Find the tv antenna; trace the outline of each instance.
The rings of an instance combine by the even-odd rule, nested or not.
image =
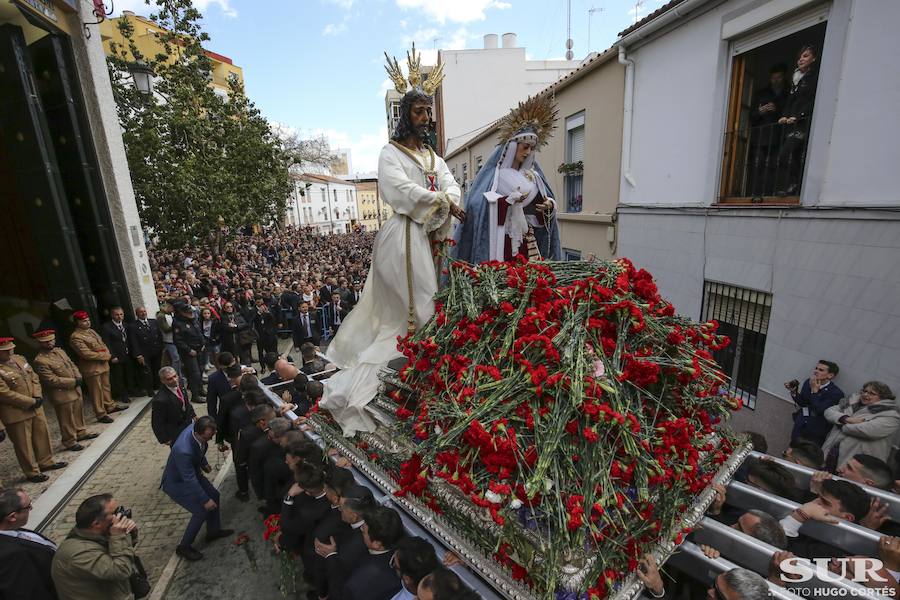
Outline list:
[[[589,18],[588,35],[588,39],[587,50],[590,55],[591,49],[591,27],[593,14],[596,12],[603,12],[606,10],[603,8],[591,7],[588,11]]]
[[[640,12],[643,7],[645,3],[644,0],[636,0],[635,7],[634,17],[634,21],[636,24],[639,19],[640,21]]]
[[[566,60],[572,61],[574,54],[572,49],[574,44],[571,35],[571,0],[567,0],[567,29],[566,52]]]

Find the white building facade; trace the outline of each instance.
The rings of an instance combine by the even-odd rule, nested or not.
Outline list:
[[[581,61],[553,60],[527,60],[525,47],[517,47],[517,34],[507,33],[502,35],[502,44],[498,44],[498,34],[484,35],[484,47],[480,49],[450,50],[439,50],[438,59],[444,66],[445,77],[436,102],[436,115],[443,153],[448,155],[479,129],[484,128],[507,112],[520,101],[543,90],[577,68]]]
[[[900,56],[900,3],[893,0],[688,0],[670,3],[668,10],[622,33],[619,59],[626,67],[618,253],[650,271],[680,313],[695,319],[717,319],[734,343],[716,357],[731,377],[733,386],[748,408],[734,416],[735,426],[767,433],[771,452],[780,452],[788,442],[794,408],[783,382],[806,379],[819,359],[836,361],[842,370],[835,381],[849,396],[868,380],[884,381],[896,391],[900,386],[900,188],[896,180],[900,151],[900,68],[895,57]],[[776,133],[763,145],[754,117],[773,65],[786,62],[788,86],[801,48],[812,45],[818,74],[813,104],[794,125],[773,126]]]
[[[354,183],[330,176],[314,174],[292,175],[294,185],[288,201],[285,222],[288,226],[313,228],[317,233],[349,233],[358,220],[357,193]]]

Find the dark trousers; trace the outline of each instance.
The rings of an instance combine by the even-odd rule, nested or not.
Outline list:
[[[248,493],[249,489],[249,469],[247,464],[239,464],[236,462],[234,463],[237,485],[240,492]]]
[[[250,344],[243,344],[239,346],[239,357],[241,364],[250,366],[252,362],[252,343]]]
[[[125,358],[116,363],[110,363],[110,377],[111,393],[114,400],[120,402],[129,402],[129,394],[135,387],[134,366],[130,358]]]
[[[202,394],[202,374],[198,363],[199,351],[197,356],[192,356],[189,354],[182,354],[180,357],[185,376],[187,380],[192,400],[199,400],[203,399]]]
[[[180,542],[180,546],[185,547],[190,546],[194,541],[204,523],[207,525],[207,535],[221,530],[220,513],[220,508],[209,511],[204,508],[203,504],[199,503],[184,502],[176,500],[177,503],[191,513],[191,518]],[[198,481],[206,494],[218,505],[220,497],[219,493],[211,483],[204,476],[198,476]]]
[[[144,356],[145,362],[141,365],[135,361],[134,366],[139,384],[138,386],[147,396],[152,396],[154,391],[158,390],[160,383],[158,374],[161,367],[162,355],[155,356]]]
[[[799,194],[805,159],[805,154],[807,142],[807,134],[805,127],[798,125],[795,129],[787,133],[779,150],[776,181],[776,190],[793,194]]]

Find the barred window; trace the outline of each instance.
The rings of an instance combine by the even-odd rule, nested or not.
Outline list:
[[[720,325],[718,333],[729,337],[731,341],[728,347],[713,353],[714,359],[730,379],[729,391],[739,397],[747,408],[755,409],[760,375],[772,303],[772,294],[717,282],[705,281],[701,319],[718,321]]]

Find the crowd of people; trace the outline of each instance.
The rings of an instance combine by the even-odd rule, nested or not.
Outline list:
[[[729,504],[728,489],[715,484],[715,499],[705,514],[775,548],[768,573],[757,573],[741,567],[718,575],[708,594],[710,599],[747,600],[769,597],[767,580],[782,587],[795,576],[785,566],[791,558],[825,559],[836,574],[846,568],[836,560],[852,555],[836,541],[832,543],[806,534],[801,525],[810,520],[832,525],[842,522],[853,523],[880,535],[877,554],[882,567],[854,573],[851,561],[846,576],[894,597],[900,592],[900,524],[891,520],[888,505],[870,492],[874,489],[900,494],[900,463],[892,450],[900,430],[900,417],[893,392],[886,384],[876,381],[866,382],[859,392],[846,396],[834,381],[840,370],[834,361],[820,360],[804,383],[794,380],[784,383],[797,407],[790,441],[782,459],[813,470],[808,485],[799,485],[794,471],[767,457],[747,459],[734,478],[769,494],[798,503],[797,508],[779,520],[763,510],[738,508]],[[659,598],[694,598],[705,593],[688,577],[668,567],[674,583],[665,583],[653,558],[647,555],[637,573],[653,596]],[[766,454],[769,442],[761,433],[746,432],[757,452]],[[719,558],[719,549],[700,544],[708,558]],[[827,539],[839,540],[841,536],[835,535]]]

